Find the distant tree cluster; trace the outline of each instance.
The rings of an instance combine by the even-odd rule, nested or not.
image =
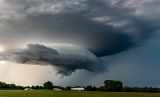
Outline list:
[[[37,85],[35,86],[27,87],[35,90],[40,90],[45,88],[42,86]]]
[[[7,84],[4,82],[0,82],[0,89],[3,90],[16,90],[14,89],[19,90],[21,90],[25,88],[22,86],[17,86],[14,84]]]
[[[24,90],[25,88],[29,88],[35,90],[41,90],[46,89],[44,90],[48,89],[46,90],[52,90],[54,88],[58,88],[62,90],[64,90],[64,87],[60,86],[54,86],[52,82],[48,81],[44,83],[43,86],[35,85],[37,86],[32,85],[34,86],[18,86],[20,85],[16,86],[15,84],[7,84],[4,82],[0,82],[0,90]]]
[[[60,86],[54,86],[52,82],[48,81],[43,84],[43,86],[38,86],[40,85],[34,86],[24,86],[26,87],[21,86],[17,86],[14,84],[7,84],[4,82],[0,82],[0,90],[24,90],[25,88],[29,88],[35,90],[43,90],[43,89],[47,90],[51,90],[55,88],[57,88],[63,90],[71,90],[71,88],[84,88],[86,92],[87,91],[102,91],[117,92],[141,92],[156,93],[160,93],[160,88],[146,87],[140,88],[142,87],[129,87],[127,86],[123,87],[123,83],[119,81],[111,80],[108,80],[104,81],[104,86],[97,87],[95,86],[90,85],[86,86],[73,86],[75,87],[71,86],[64,87]]]
[[[142,92],[155,93],[160,93],[160,88],[152,87],[130,87],[126,86],[121,90],[124,92]]]
[[[119,81],[111,80],[108,80],[104,81],[104,86],[97,87],[95,86],[90,85],[85,87],[83,85],[83,87],[85,90],[86,91],[102,91],[117,92],[141,92],[156,93],[160,93],[160,88],[146,87],[129,87],[127,86],[123,87],[123,83]],[[69,86],[65,88],[65,90],[69,90],[73,87]],[[74,86],[76,87],[80,87],[82,86]]]

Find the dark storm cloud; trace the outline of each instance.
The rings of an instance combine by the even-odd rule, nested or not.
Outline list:
[[[58,72],[66,75],[77,69],[85,69],[91,71],[103,70],[103,66],[100,68],[97,64],[103,65],[102,64],[97,57],[101,57],[116,54],[129,49],[140,45],[159,30],[159,18],[153,16],[149,14],[143,15],[144,9],[146,9],[145,0],[138,1],[138,0],[82,0],[28,0],[2,0],[8,6],[1,9],[7,10],[0,12],[3,17],[0,18],[1,23],[0,27],[1,33],[0,38],[0,42],[3,46],[7,48],[11,48],[16,47],[22,44],[33,43],[51,43],[63,43],[74,44],[82,46],[87,49],[79,50],[76,55],[71,55],[68,60],[64,54],[62,57],[59,51],[56,56],[55,54],[53,58],[49,59],[42,58],[44,63],[46,62],[55,66],[58,68]],[[37,60],[35,63],[42,60],[33,57],[24,59],[23,53],[28,54],[28,52],[22,50],[21,52],[16,52],[11,54],[19,56],[18,59],[13,59],[21,63],[25,63],[31,60]],[[85,56],[86,60],[82,58],[81,52],[85,52],[89,56]],[[147,3],[154,5],[156,3],[151,1]],[[99,69],[96,70],[92,69],[96,67],[93,66],[98,66]],[[90,56],[94,57],[94,60],[90,59],[89,55]],[[156,11],[150,9],[152,14]],[[37,54],[42,54],[44,53],[37,52]],[[78,63],[74,63],[81,59]],[[88,63],[90,65],[84,65]],[[91,65],[94,67],[91,69]]]
[[[134,9],[123,7],[124,2],[128,1],[120,1],[113,5],[109,1],[101,0],[95,0],[91,1],[85,0],[78,0],[74,2],[68,1],[59,1],[55,0],[51,1],[50,0],[42,1],[44,0],[36,1],[32,1],[14,0],[16,1],[7,0],[8,3],[15,5],[20,5],[24,7],[20,9],[16,7],[18,13],[23,14],[25,18],[16,21],[12,20],[6,21],[6,25],[10,27],[10,29],[6,35],[6,36],[10,33],[16,33],[11,37],[17,42],[17,36],[19,40],[25,35],[24,41],[28,42],[28,37],[37,43],[40,42],[46,42],[53,43],[51,42],[70,43],[84,46],[90,50],[99,57],[103,56],[112,55],[128,49],[135,46],[139,45],[145,39],[159,29],[159,26],[155,26],[158,24],[154,20],[150,20],[142,19],[134,15]],[[11,42],[10,40],[6,40],[6,42]],[[5,40],[2,36],[2,39]],[[4,29],[7,30],[9,29]]]
[[[57,71],[58,74],[62,74],[66,76],[71,74],[73,72],[78,69],[84,69],[93,72],[102,72],[106,71],[106,70],[103,65],[101,60],[98,58],[92,53],[86,49],[83,48],[79,46],[73,45],[59,45],[58,48],[55,44],[53,47],[54,49],[42,45],[36,44],[29,44],[26,49],[18,50],[10,52],[1,52],[0,55],[0,60],[3,61],[9,61],[26,64],[34,64],[45,65],[49,65],[54,66],[54,67]],[[57,50],[54,50],[56,49],[57,47]]]

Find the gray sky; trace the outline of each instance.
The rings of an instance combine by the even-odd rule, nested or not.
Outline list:
[[[1,67],[0,72],[0,80],[10,83],[14,83],[22,85],[26,85],[41,84],[49,80],[58,85],[94,85],[98,86],[103,85],[103,81],[107,79],[113,79],[122,81],[124,85],[135,86],[160,86],[159,71],[158,69],[159,65],[159,55],[160,51],[158,45],[160,41],[159,39],[160,7],[160,0],[0,0],[0,61],[1,59],[0,65]],[[34,83],[31,79],[34,79]]]

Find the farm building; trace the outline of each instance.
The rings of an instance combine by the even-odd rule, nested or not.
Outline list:
[[[23,89],[26,90],[32,90],[34,89],[28,88]]]
[[[84,91],[84,88],[71,88],[72,91]]]

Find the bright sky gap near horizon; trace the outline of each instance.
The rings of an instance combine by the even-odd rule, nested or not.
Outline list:
[[[133,86],[145,86],[160,87],[160,79],[158,75],[160,72],[160,44],[160,0],[0,0],[0,81],[3,81],[7,83],[14,83],[18,85],[40,85],[49,80],[53,82],[53,84],[65,86],[74,85],[92,85],[99,86],[103,85],[103,81],[109,79],[118,80],[122,81],[124,85]]]

